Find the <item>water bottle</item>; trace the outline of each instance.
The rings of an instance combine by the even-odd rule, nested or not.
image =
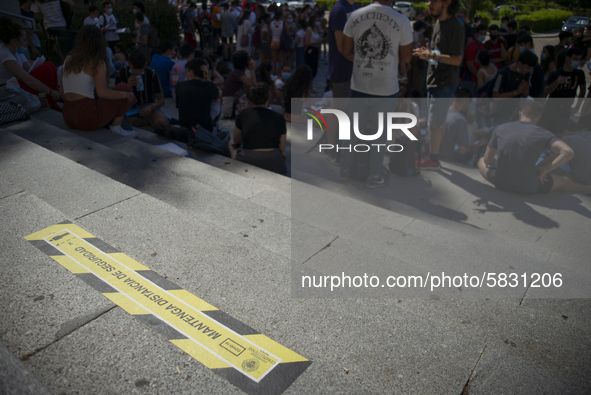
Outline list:
[[[144,91],[144,85],[143,78],[143,74],[141,75],[136,75],[136,78],[138,82],[136,88],[137,91],[139,92]]]

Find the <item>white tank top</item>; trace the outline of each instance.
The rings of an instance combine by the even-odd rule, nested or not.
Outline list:
[[[271,22],[270,26],[271,28],[272,41],[280,41],[281,34],[283,30],[284,25],[282,24],[285,23],[281,20],[282,21],[275,21]]]
[[[62,82],[64,93],[75,93],[84,96],[88,98],[94,99],[94,94],[95,86],[94,77],[86,74],[83,70],[79,73],[75,74],[74,73],[64,74],[62,78]]]

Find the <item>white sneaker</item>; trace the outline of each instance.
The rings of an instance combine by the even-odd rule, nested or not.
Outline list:
[[[126,137],[133,137],[137,136],[137,132],[133,130],[129,131],[122,128],[121,125],[113,126],[112,125],[108,128],[113,132],[119,134]]]

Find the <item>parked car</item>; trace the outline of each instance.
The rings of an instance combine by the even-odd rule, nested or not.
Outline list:
[[[295,9],[302,8],[306,5],[311,5],[309,6],[314,7],[316,5],[316,1],[312,0],[288,0],[288,5],[290,9]]]
[[[494,7],[494,11],[498,12],[504,7],[510,8],[513,12],[517,12],[517,7],[513,5],[498,5],[500,6]]]
[[[569,32],[578,27],[584,27],[590,24],[590,18],[588,17],[578,16],[574,16],[570,18],[565,22],[563,20],[563,25],[561,29],[563,31],[569,31]]]
[[[416,11],[410,2],[396,2],[394,6],[393,5],[393,9],[399,12],[404,15],[410,19],[414,19],[416,16]]]

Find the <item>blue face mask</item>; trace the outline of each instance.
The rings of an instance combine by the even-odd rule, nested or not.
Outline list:
[[[479,36],[478,36],[477,40],[482,43],[483,42],[486,40],[486,35],[481,35]]]
[[[112,15],[113,10],[112,8],[107,8],[105,12],[110,15],[111,13]]]
[[[459,18],[460,21],[463,25],[465,23],[465,19],[463,18]]]
[[[16,52],[19,54],[24,54],[26,52],[26,48],[24,47],[20,47],[22,48],[18,48]]]
[[[519,46],[518,49],[519,47],[519,52],[522,53],[523,53],[525,49],[524,46]]]
[[[546,53],[542,53],[540,56],[541,60],[542,61],[546,60],[547,56],[546,57]]]
[[[580,66],[581,62],[579,61],[571,61],[570,66],[572,69],[576,69]]]
[[[316,27],[320,27],[321,23],[319,22],[317,22],[315,23]]]
[[[288,80],[290,78],[291,74],[292,73],[282,73],[282,79],[284,80]]]

